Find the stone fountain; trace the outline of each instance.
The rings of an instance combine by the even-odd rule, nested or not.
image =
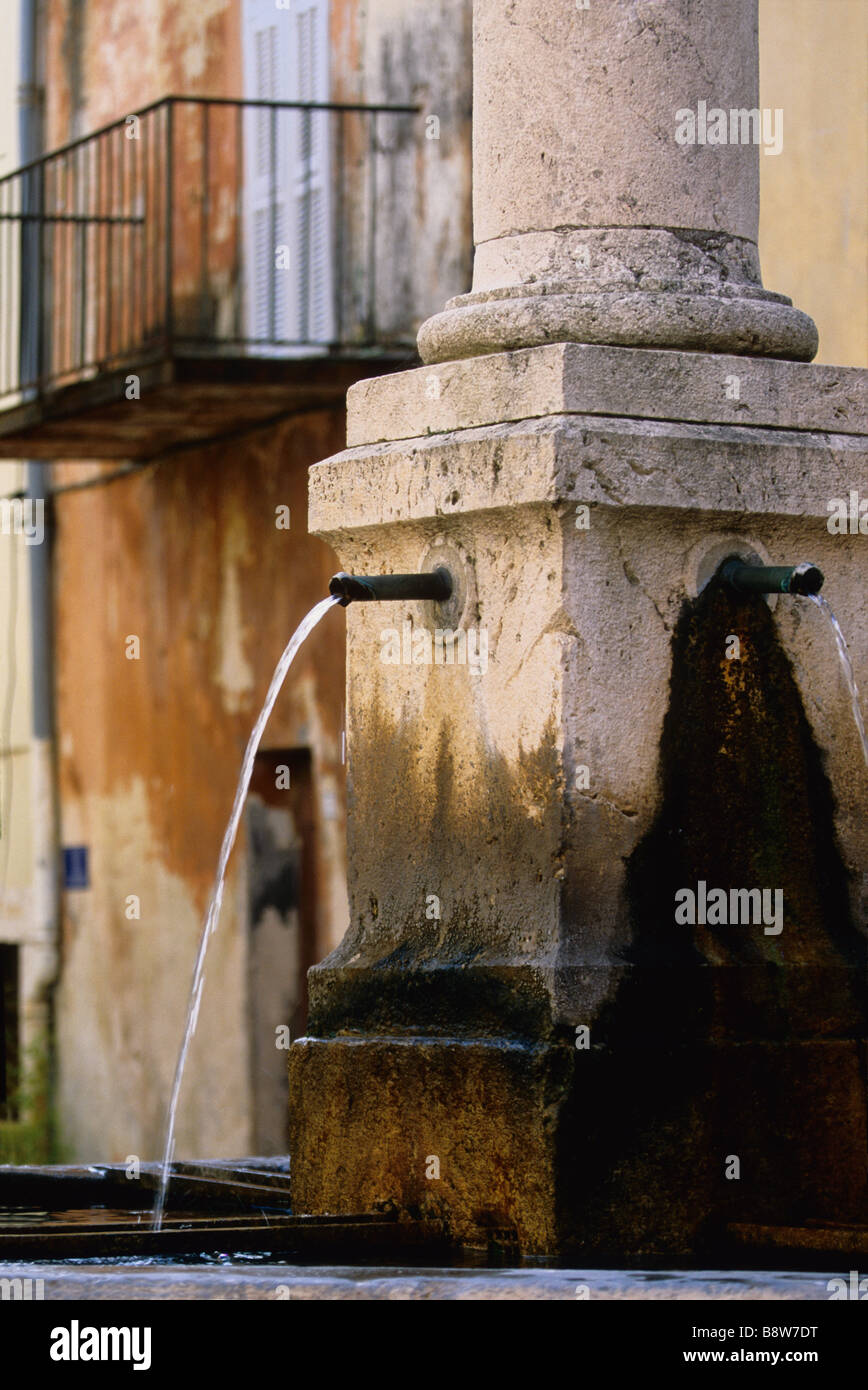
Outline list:
[[[714,579],[724,561],[819,564],[861,670],[868,660],[863,536],[830,534],[829,500],[868,490],[864,372],[809,364],[818,344],[812,320],[762,285],[757,252],[759,138],[757,0],[592,0],[588,7],[476,0],[474,35],[474,287],[420,328],[421,368],[355,385],[348,396],[348,449],[311,470],[310,526],[355,574],[450,570],[451,598],[348,607],[349,929],[341,947],[311,972],[309,1034],[290,1049],[293,1208],[305,1214],[387,1212],[440,1221],[465,1245],[500,1237],[527,1256],[685,1257],[868,1220],[865,943],[868,786],[827,628],[805,599],[740,595]],[[781,920],[676,920],[678,893],[781,893]],[[702,118],[703,140],[685,138],[686,112]]]

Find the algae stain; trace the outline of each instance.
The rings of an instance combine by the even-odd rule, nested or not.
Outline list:
[[[634,952],[691,957],[687,944],[666,947],[677,932],[672,907],[675,891],[704,880],[709,887],[783,890],[786,919],[780,943],[744,926],[729,926],[717,933],[717,945],[731,961],[788,959],[791,963],[808,959],[855,966],[865,953],[850,916],[847,874],[836,839],[833,796],[788,657],[780,643],[774,619],[766,604],[734,595],[715,583],[684,607],[674,633],[670,703],[664,722],[660,754],[661,801],[656,821],[629,861],[628,880],[634,923]],[[727,637],[736,632],[741,639],[742,660],[722,658]],[[689,944],[704,955],[698,931]]]

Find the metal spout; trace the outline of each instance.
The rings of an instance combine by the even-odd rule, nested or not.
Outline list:
[[[444,601],[450,598],[453,588],[451,575],[445,567],[438,567],[431,572],[405,575],[356,576],[341,572],[333,576],[329,583],[329,595],[339,597],[342,606],[346,606],[352,601],[412,600],[427,600]]]
[[[748,594],[774,594],[783,593],[802,596],[818,594],[824,582],[824,575],[817,566],[809,562],[803,562],[794,566],[765,566],[746,563],[738,557],[733,557],[723,563],[719,571],[721,578],[739,593]]]

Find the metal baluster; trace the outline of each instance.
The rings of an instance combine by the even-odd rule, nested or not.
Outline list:
[[[204,340],[208,340],[210,316],[208,312],[209,285],[208,278],[208,236],[210,212],[210,107],[206,101],[201,107],[202,139],[202,193],[200,219],[200,298],[199,327],[200,337]]]
[[[174,332],[173,291],[173,254],[174,238],[173,234],[174,178],[174,103],[170,98],[166,110],[166,176],[164,205],[165,213],[165,335],[168,352],[172,351]]]
[[[375,340],[376,311],[375,305],[376,253],[376,203],[377,191],[376,168],[376,112],[372,111],[369,115],[369,145],[368,156],[369,160],[368,181],[369,205],[368,232],[367,279],[368,288],[366,322],[366,340],[371,345]]]
[[[248,174],[244,162],[244,133],[243,106],[239,102],[235,108],[235,168],[236,188],[235,211],[235,228],[234,305],[233,333],[236,340],[246,336],[242,331],[242,302],[244,291],[244,215],[243,192],[244,176]]]
[[[269,282],[270,292],[269,315],[269,335],[272,345],[276,339],[276,256],[277,234],[277,151],[276,147],[277,111],[276,106],[271,106],[269,123],[270,141],[270,217],[271,233]]]

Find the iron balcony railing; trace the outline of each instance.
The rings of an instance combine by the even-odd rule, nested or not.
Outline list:
[[[415,107],[168,97],[0,178],[0,404],[7,406],[129,364],[171,354],[285,356],[411,344],[414,326],[407,299],[419,114]],[[394,288],[384,296],[377,288],[384,280]]]

